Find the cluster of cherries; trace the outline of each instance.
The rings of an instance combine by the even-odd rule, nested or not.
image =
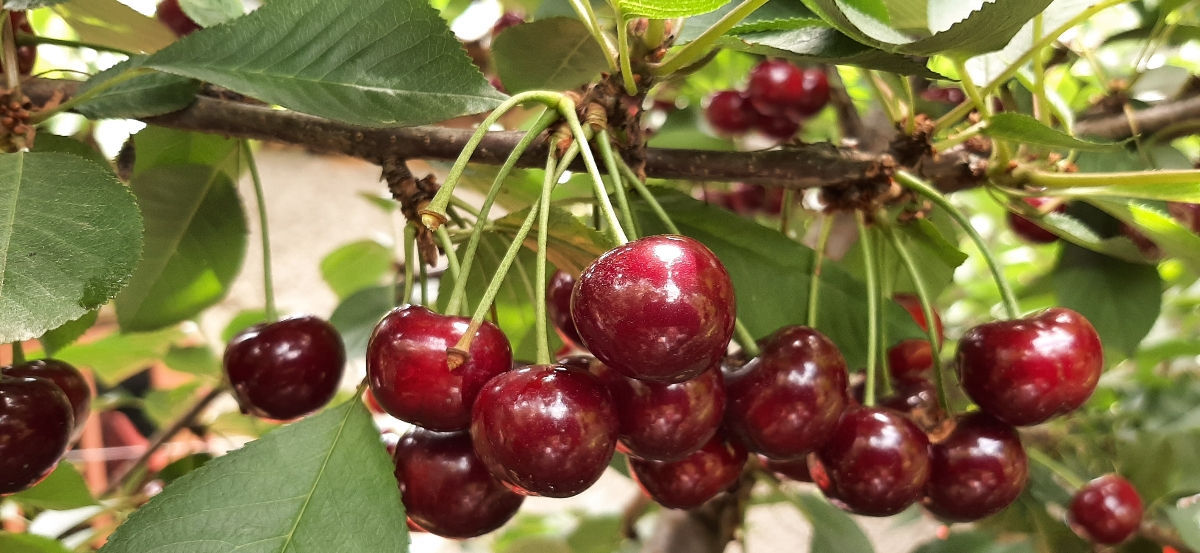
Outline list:
[[[81,373],[68,363],[53,359],[41,359],[0,368],[0,496],[22,491],[38,483],[54,469],[68,448],[81,434],[89,413],[92,395],[91,388]]]
[[[765,60],[751,70],[746,90],[727,90],[716,92],[708,98],[705,110],[706,120],[716,132],[725,135],[741,135],[753,130],[778,140],[787,140],[796,134],[804,120],[820,111],[829,100],[830,92],[826,74],[818,68],[799,68],[784,60]]]

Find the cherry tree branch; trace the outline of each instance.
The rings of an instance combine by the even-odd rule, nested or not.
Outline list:
[[[1162,102],[1151,107],[1133,112],[1134,123],[1138,132],[1147,135],[1153,134],[1186,121],[1200,121],[1200,94]],[[1123,112],[1090,119],[1082,119],[1077,122],[1074,129],[1077,135],[1119,140],[1132,136],[1131,121]]]

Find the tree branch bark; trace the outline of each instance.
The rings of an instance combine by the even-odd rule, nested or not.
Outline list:
[[[1200,94],[1179,99],[1162,102],[1149,108],[1134,112],[1137,132],[1146,135],[1153,134],[1175,124],[1190,120],[1200,120]],[[1077,122],[1074,129],[1077,135],[1117,140],[1132,137],[1133,133],[1129,119],[1124,112],[1092,119],[1085,119]]]

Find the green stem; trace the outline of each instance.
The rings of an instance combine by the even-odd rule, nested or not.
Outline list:
[[[1038,52],[1032,57],[1033,67],[1033,94],[1035,99],[1034,108],[1034,115],[1039,121],[1048,126],[1051,122],[1049,114],[1049,101],[1046,95],[1045,86],[1045,66],[1043,56]],[[1043,17],[1040,13],[1033,18],[1032,28],[1033,40],[1039,39],[1044,31]]]
[[[832,214],[826,213],[822,217],[817,246],[814,251],[814,259],[809,291],[807,315],[807,325],[811,328],[816,328],[818,319],[819,303],[822,267],[828,242],[831,232],[834,218]]]
[[[1008,318],[1017,318],[1020,314],[1019,305],[1010,285],[1004,276],[1000,265],[982,237],[971,225],[967,217],[945,198],[942,194],[919,178],[903,170],[895,173],[894,177],[897,182],[927,198],[933,203],[944,210],[966,233],[979,250],[986,262],[999,290]]]
[[[568,98],[562,96],[557,108],[566,120],[575,139],[579,144],[586,168],[593,182],[593,190],[605,218],[611,228],[610,230],[619,245],[629,241],[622,230],[619,222],[605,188],[592,152],[588,144],[588,138],[583,129],[575,112],[574,102]]]
[[[608,37],[605,36],[589,0],[570,0],[571,5],[574,10],[589,32],[605,54],[604,58],[608,65],[610,71],[616,71],[618,68],[616,60],[617,54],[613,52],[613,47]]]
[[[29,45],[35,46],[42,44],[76,48],[87,48],[104,52],[108,52],[130,56],[134,56],[133,52],[107,45],[83,41],[59,39],[33,34],[21,33],[17,33],[16,40],[16,44],[24,46]]]
[[[636,96],[638,92],[636,83],[632,69],[630,49],[628,33],[628,22],[623,17],[618,8],[616,15],[617,19],[617,41],[618,43],[620,70],[625,93],[630,96]]]
[[[486,224],[481,224],[486,220],[504,182],[510,174],[521,156],[541,133],[557,120],[558,114],[553,110],[547,109],[520,140],[499,169],[478,212],[477,222],[470,235],[462,257],[462,274],[468,277]],[[466,278],[456,279],[447,306],[447,313],[457,313],[462,306],[466,285]]]
[[[1050,172],[1024,167],[1020,167],[1013,171],[1013,178],[1046,188],[1061,189],[1084,187],[1102,187],[1117,184],[1124,186],[1143,186],[1152,187],[1156,186],[1200,183],[1200,170],[1162,170],[1139,172],[1073,173],[1064,173]]]
[[[428,306],[430,305],[430,299],[428,283],[428,272],[426,264],[423,260],[418,259],[419,276],[421,285],[421,305]]]
[[[984,120],[990,118],[992,111],[990,106],[985,97],[985,93],[979,89],[971,78],[969,73],[966,67],[964,58],[955,58],[953,62],[955,67],[959,74],[960,82],[964,91],[968,97],[975,106]]]
[[[655,49],[662,45],[665,37],[665,20],[659,19],[649,19],[647,29],[642,38],[643,45],[650,50]]]
[[[549,329],[547,323],[546,295],[547,287],[547,244],[551,193],[557,181],[554,177],[556,166],[553,148],[551,148],[546,163],[545,176],[538,205],[538,227],[536,262],[535,297],[534,305],[535,309],[535,331],[537,338],[536,363],[548,365],[551,361],[549,345]]]
[[[403,235],[404,243],[404,284],[400,304],[405,305],[411,303],[413,299],[413,292],[415,281],[415,269],[416,265],[422,263],[416,258],[415,245],[416,229],[413,223],[404,225]]]
[[[461,281],[465,281],[465,275],[462,273],[458,257],[454,249],[453,243],[445,226],[441,226],[435,231],[435,235],[442,248],[447,259],[447,270],[451,278],[455,281],[456,285]],[[470,304],[464,293],[461,297],[462,304]],[[447,309],[447,314],[457,314],[457,311],[450,311]]]
[[[902,76],[900,78],[905,94],[908,112],[905,118],[906,124],[906,132],[909,136],[913,135],[915,131],[916,107],[915,95],[911,81],[908,77]]]
[[[753,336],[749,331],[740,318],[735,318],[735,330],[736,340],[748,357],[752,358],[759,355],[760,350]]]
[[[1036,447],[1028,447],[1026,450],[1027,456],[1031,459],[1047,468],[1059,477],[1070,486],[1075,489],[1083,487],[1086,483],[1085,479],[1081,477],[1071,470]]]
[[[878,343],[879,301],[879,288],[877,270],[878,266],[869,230],[865,221],[865,215],[859,210],[855,215],[864,258],[866,286],[868,293],[868,338],[866,380],[864,390],[864,406],[870,407],[875,405],[875,393],[877,378]]]
[[[612,149],[607,130],[602,128],[597,134],[595,140],[601,157],[605,164],[606,170],[613,182],[613,188],[621,214],[625,230],[631,240],[637,240],[638,234],[632,215],[626,192],[621,176],[621,172]]]
[[[879,341],[878,362],[884,374],[891,374],[888,370],[889,364],[887,349],[889,345],[888,325],[886,321],[879,327]],[[887,309],[883,306],[884,298],[893,298],[894,282],[895,277],[894,273],[884,273],[880,275],[881,282],[880,286],[881,310]],[[894,390],[891,378],[883,378],[876,384],[882,384],[882,391],[884,395],[891,394]],[[876,257],[882,265],[886,250],[886,244],[882,240],[876,242]]]
[[[242,139],[241,144],[247,163],[256,196],[257,212],[259,220],[262,252],[265,305],[265,313],[268,321],[275,321],[278,317],[275,300],[268,219],[264,191],[257,165],[248,141]]]
[[[895,101],[894,95],[890,89],[878,74],[872,70],[865,70],[865,80],[873,91],[879,105],[891,122],[896,123],[899,121],[900,117],[894,106]]]
[[[791,214],[794,201],[795,190],[791,188],[785,188],[782,198],[781,203],[780,220],[779,225],[780,233],[786,237],[788,237],[790,230]]]
[[[711,51],[718,39],[757,9],[765,4],[768,0],[744,0],[689,43],[672,52],[659,64],[653,68],[656,75],[668,75],[688,66],[702,58]]]
[[[988,120],[983,120],[943,140],[935,142],[931,146],[935,152],[943,152],[953,147],[963,143],[978,135],[988,127]]]
[[[70,98],[52,109],[36,112],[31,115],[31,122],[35,124],[42,122],[57,114],[65,112],[80,104],[91,100],[100,94],[118,85],[143,75],[150,74],[152,70],[145,68],[135,68],[126,71],[85,91],[78,95]]]
[[[15,341],[11,343],[12,364],[15,365],[23,363],[26,361],[23,345],[20,341]]]
[[[16,55],[15,27],[9,17],[7,10],[0,10],[0,17],[4,18],[0,31],[2,35],[2,57],[7,88],[12,92],[12,98],[20,97],[20,79]]]
[[[647,204],[655,215],[671,234],[682,234],[679,229],[674,223],[659,202],[623,159],[617,157],[617,161],[622,171],[638,193]]]

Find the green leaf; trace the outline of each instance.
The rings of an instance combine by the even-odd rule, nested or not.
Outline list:
[[[440,16],[423,0],[290,0],[265,4],[252,13],[221,25],[195,32],[149,58],[147,66],[217,84],[264,101],[305,113],[354,124],[376,127],[418,125],[496,108],[502,97],[475,68]]]
[[[884,48],[893,45],[911,42],[912,38],[892,28],[876,14],[872,16],[869,9],[865,12],[850,6],[839,0],[801,0],[805,6],[834,28],[860,43],[877,48]]]
[[[159,427],[164,427],[169,425],[186,411],[190,407],[189,403],[201,384],[197,381],[193,381],[171,388],[150,390],[141,402],[144,413]]]
[[[967,259],[967,255],[945,238],[938,226],[928,219],[919,219],[906,224],[897,224],[894,228],[905,247],[914,258],[927,291],[935,297],[952,284],[954,271]],[[915,292],[916,288],[901,259],[892,247],[883,248],[879,261],[882,267],[881,278],[893,278],[891,289],[896,292]],[[865,279],[865,267],[860,240],[847,254],[842,264],[855,275]],[[934,212],[931,216],[948,223],[948,216]]]
[[[364,357],[368,340],[375,326],[394,305],[396,292],[393,286],[376,286],[358,290],[342,300],[330,316],[329,322],[337,329],[343,340],[348,358],[355,359]]]
[[[142,69],[146,56],[135,56],[93,76],[80,87],[79,94],[84,94],[106,82],[130,72],[139,71],[144,73],[103,90],[89,100],[75,106],[75,110],[90,119],[143,118],[172,112],[185,108],[193,102],[201,84],[193,79],[160,72],[146,72]]]
[[[730,0],[617,0],[617,4],[623,16],[627,19],[638,17],[645,17],[653,19],[668,19],[696,15],[712,11],[726,4]]]
[[[1185,508],[1169,507],[1165,509],[1168,518],[1177,530],[1180,538],[1186,546],[1194,550],[1200,549],[1200,504],[1193,504]]]
[[[982,133],[995,138],[1048,147],[1092,151],[1108,151],[1121,148],[1121,143],[1088,141],[1073,137],[1059,130],[1050,128],[1029,115],[1008,112],[995,114],[984,129]]]
[[[579,19],[567,18],[549,18],[519,25],[506,30],[495,38],[492,47],[492,59],[501,81],[508,92],[515,93],[530,90],[570,90],[596,79],[608,66],[604,53]]]
[[[70,137],[54,135],[39,130],[32,151],[37,152],[54,152],[70,154],[92,161],[101,166],[109,167],[109,161],[98,151],[92,147],[80,141]]]
[[[180,7],[187,16],[202,27],[210,27],[238,17],[244,14],[245,10],[241,0],[179,0]]]
[[[1035,218],[1028,218],[1032,222],[1049,230],[1066,241],[1078,246],[1121,260],[1133,263],[1145,263],[1146,259],[1132,242],[1124,236],[1118,235],[1104,237],[1083,221],[1076,217],[1077,213],[1063,213],[1051,212],[1039,219]]]
[[[608,236],[599,232],[565,210],[551,206],[547,242],[548,249],[547,254],[548,261],[556,267],[573,274],[579,274],[596,258],[616,245]],[[493,222],[493,228],[499,233],[511,238],[529,212],[527,208],[507,215]],[[536,222],[525,244],[531,248],[536,247],[534,238],[538,228]]]
[[[25,506],[51,510],[67,510],[96,505],[97,503],[90,493],[82,477],[72,464],[68,462],[60,462],[50,475],[33,487],[8,497]],[[0,550],[9,551],[5,547]]]
[[[798,2],[768,2],[737,23],[727,34],[738,35],[753,32],[788,30],[809,25],[820,20],[815,14]],[[677,46],[693,40],[739,4],[738,2],[729,2],[717,10],[687,18],[675,42]]]
[[[136,153],[133,169],[133,175],[164,165],[211,165],[227,173],[232,178],[238,174],[238,145],[237,141],[212,134],[195,133],[168,129],[162,127],[150,126],[135,134],[134,141]]]
[[[1119,177],[1113,177],[1113,184],[1101,186],[1082,186],[1054,189],[1054,195],[1087,198],[1102,197],[1170,201],[1189,203],[1200,203],[1200,171],[1197,171],[1194,182],[1148,182],[1144,181],[1132,184],[1122,184]],[[1145,171],[1139,175],[1139,179],[1153,178],[1154,171]]]
[[[240,311],[234,316],[222,331],[221,337],[224,342],[229,342],[236,334],[249,327],[267,321],[267,317],[264,309],[257,308]]]
[[[70,154],[34,152],[0,155],[0,343],[37,337],[102,305],[115,295],[129,279],[142,248],[142,222],[133,197],[108,168]]]
[[[996,535],[987,532],[977,531],[963,531],[952,533],[944,539],[938,539],[928,542],[917,549],[912,553],[1034,553],[1032,545],[1027,539],[1014,543],[999,543]]]
[[[567,537],[567,543],[570,547],[572,553],[611,553],[619,550],[624,540],[621,531],[622,522],[619,516],[604,516],[588,515],[581,517],[578,525]]]
[[[1102,198],[1094,198],[1087,201],[1120,220],[1135,227],[1153,241],[1167,256],[1181,260],[1185,264],[1193,271],[1200,275],[1200,237],[1163,211],[1136,201],[1111,200]]]
[[[1096,329],[1107,351],[1117,351],[1131,357],[1158,317],[1162,300],[1162,281],[1156,268],[1151,265],[1124,262],[1077,247],[1065,245],[1053,273],[1055,292],[1060,305],[1076,310],[1087,318]]]
[[[0,531],[0,551],[7,553],[68,553],[71,551],[56,540],[29,534],[22,534]]]
[[[90,367],[100,382],[111,385],[144,368],[149,364],[163,357],[172,343],[184,335],[177,327],[148,333],[114,334],[100,340],[84,344],[75,344],[57,351],[56,358],[66,361],[77,367]]]
[[[56,352],[76,341],[80,337],[95,324],[98,316],[99,309],[87,312],[79,318],[64,324],[47,332],[38,339],[46,357],[53,357]]]
[[[929,0],[927,10],[932,36],[901,45],[895,49],[900,52],[919,55],[943,54],[954,57],[967,57],[1003,49],[1008,44],[1025,23],[1041,12],[1050,4],[1051,0],[975,0],[964,5],[963,0]],[[957,20],[946,14],[955,14],[966,17]],[[972,9],[964,15],[964,9]]]
[[[65,0],[5,0],[3,4],[3,8],[10,11],[27,10],[51,6],[64,2]]]
[[[204,452],[188,455],[170,463],[155,475],[155,478],[163,481],[164,485],[169,484],[206,464],[214,458],[211,454]]]
[[[209,346],[171,346],[163,359],[165,365],[174,370],[198,376],[215,379],[221,376],[221,361]]]
[[[144,553],[150,551],[228,552],[236,551],[407,551],[408,538],[403,509],[390,463],[368,411],[357,399],[267,434],[261,439],[211,461],[173,483],[131,516],[110,538],[102,553]]]
[[[381,284],[389,273],[394,270],[394,257],[392,249],[374,240],[360,240],[342,246],[325,256],[320,263],[320,270],[322,277],[338,297],[342,299],[361,289]]]
[[[841,552],[872,553],[874,549],[871,542],[855,521],[844,512],[830,504],[827,500],[816,495],[806,493],[789,496],[789,498],[808,519],[812,527],[812,535],[810,549],[813,553],[830,553]]]
[[[53,6],[53,10],[78,34],[80,40],[132,52],[153,52],[173,43],[177,39],[172,31],[152,17],[145,16],[117,0],[74,0]]]
[[[924,61],[909,56],[891,53],[861,44],[821,22],[811,21],[792,29],[777,31],[750,33],[735,37],[723,37],[717,43],[723,47],[763,55],[788,58],[808,63],[828,63],[861,67],[930,78],[941,77],[926,68]]]

